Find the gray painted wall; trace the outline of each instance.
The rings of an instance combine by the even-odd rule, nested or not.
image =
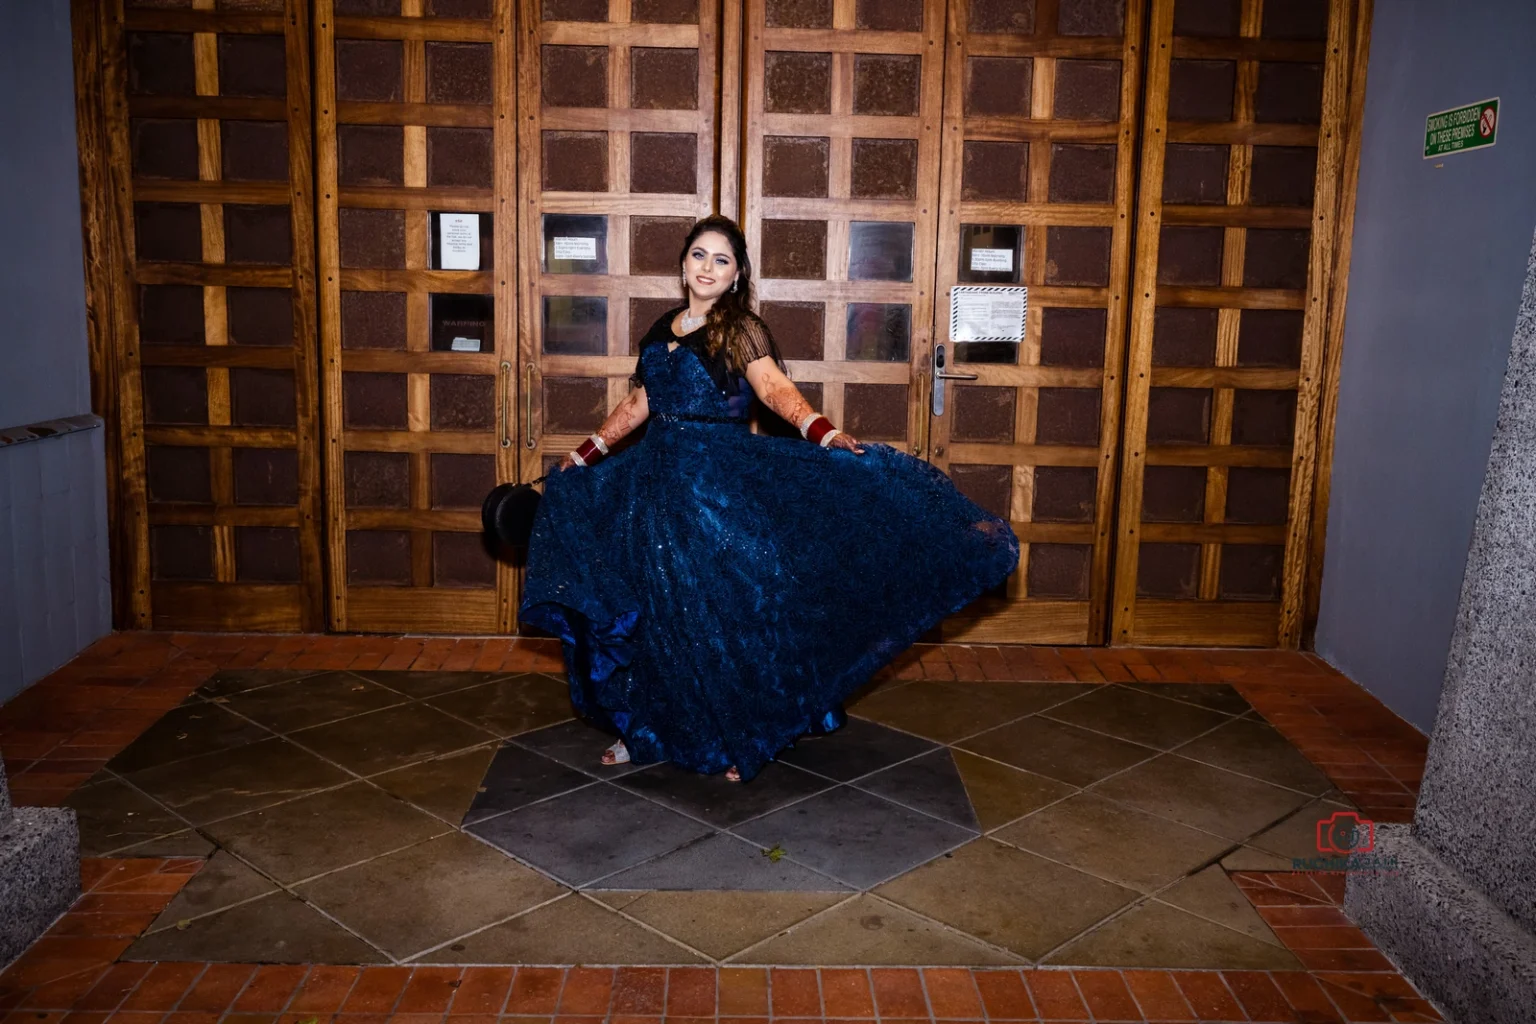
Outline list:
[[[0,429],[91,412],[68,0],[0,0],[0,209]],[[99,428],[0,448],[0,702],[70,658],[86,644],[110,629],[103,438]]]
[[[1317,651],[1409,721],[1427,731],[1433,726],[1503,376],[1509,354],[1536,214],[1536,5],[1516,0],[1377,0],[1372,41]],[[1501,124],[1494,148],[1428,161],[1421,159],[1426,115],[1495,96],[1501,97]]]

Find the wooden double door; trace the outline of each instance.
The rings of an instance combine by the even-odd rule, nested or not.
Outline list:
[[[679,297],[677,252],[691,222],[715,210],[740,218],[751,243],[761,309],[806,397],[860,438],[894,444],[941,467],[976,502],[1010,520],[1023,543],[1019,572],[941,628],[944,637],[988,642],[1296,644],[1304,611],[1311,503],[1354,12],[1347,0],[107,0],[78,0],[83,153],[115,195],[88,235],[98,321],[98,389],[118,428],[120,608],[127,625],[468,633],[515,631],[520,567],[491,557],[479,537],[478,503],[496,482],[538,477],[625,396],[640,334]],[[1022,343],[951,343],[950,289],[966,284],[1028,286],[1028,326]]]

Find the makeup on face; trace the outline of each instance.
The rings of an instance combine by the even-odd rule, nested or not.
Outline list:
[[[684,262],[684,275],[688,289],[700,299],[712,300],[729,290],[736,278],[737,268],[729,241],[726,237],[716,232],[704,232],[689,250]]]

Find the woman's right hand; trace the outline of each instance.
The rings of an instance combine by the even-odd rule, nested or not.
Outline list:
[[[571,453],[567,453],[562,458],[557,468],[562,472],[577,465]]]

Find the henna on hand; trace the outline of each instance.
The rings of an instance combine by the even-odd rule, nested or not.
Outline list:
[[[640,386],[633,389],[612,411],[595,433],[610,447],[639,427],[649,416],[648,401],[644,387]],[[562,456],[559,467],[562,471],[576,465],[571,453]]]

